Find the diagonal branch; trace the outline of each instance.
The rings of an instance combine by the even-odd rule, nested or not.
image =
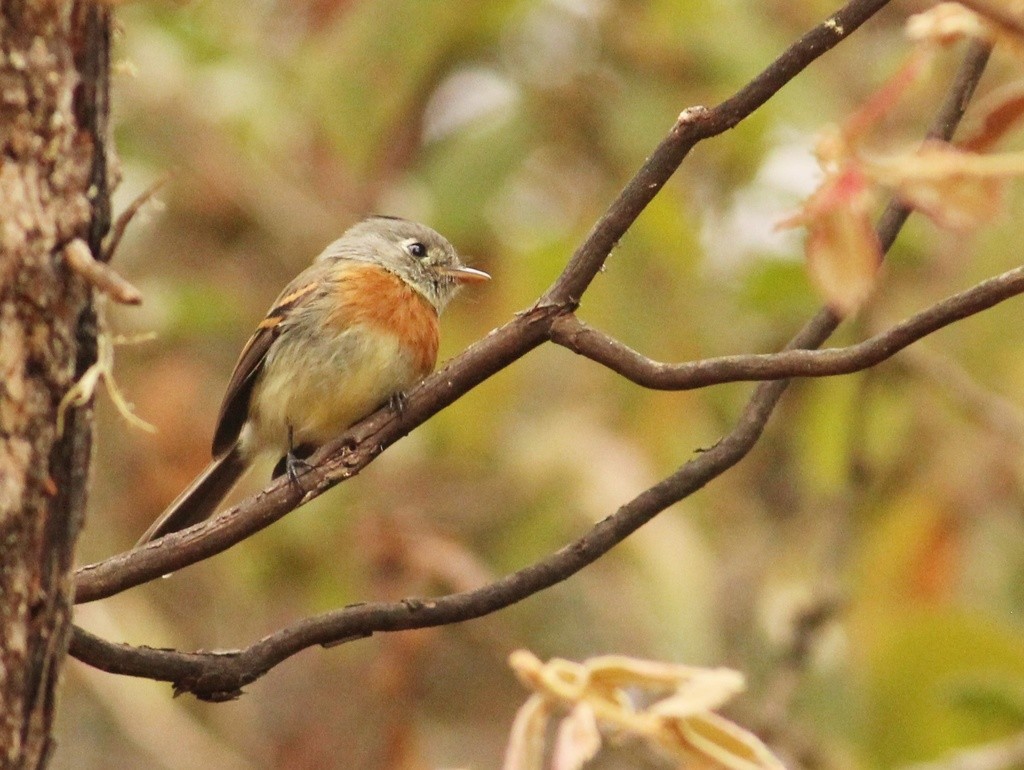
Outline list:
[[[204,699],[235,698],[243,687],[286,658],[312,645],[330,645],[384,631],[432,626],[471,619],[498,610],[569,577],[602,555],[667,507],[695,491],[737,463],[754,446],[788,382],[779,380],[758,385],[734,427],[721,441],[639,495],[574,542],[535,563],[481,588],[426,600],[356,605],[305,619],[272,634],[242,650],[224,654],[176,652],[109,643],[77,628],[70,652],[91,665],[111,672],[172,681],[178,691],[189,691]],[[569,266],[578,268],[569,279],[563,275],[541,303],[472,348],[410,396],[410,414],[378,413],[349,432],[349,444],[326,448],[316,478],[327,485],[358,470],[362,451],[372,456],[381,450],[362,450],[368,442],[390,437],[419,423],[427,410],[440,408],[461,392],[467,381],[482,379],[545,340],[555,320],[572,305],[572,287],[586,287],[587,252],[580,250]],[[978,45],[971,47],[951,95],[940,114],[938,134],[948,137],[957,123],[962,106],[984,69],[989,49]],[[817,347],[830,335],[840,320],[830,311],[822,310],[795,336],[786,349]],[[197,547],[202,541],[199,526],[124,559],[126,569],[150,553],[177,547]],[[891,204],[878,226],[884,247],[890,246],[906,218],[907,209]],[[248,505],[249,515],[271,497],[279,507],[288,504],[288,485],[278,483]],[[214,539],[220,529],[242,518],[236,509],[206,527],[206,538]],[[97,584],[93,582],[92,598],[99,598]],[[846,8],[867,4],[851,3]]]
[[[702,140],[716,136],[734,127],[772,97],[813,61],[849,36],[865,21],[887,5],[887,0],[852,0],[793,44],[770,65],[733,96],[713,108],[693,107],[683,111],[672,130],[661,142],[590,232],[555,283],[543,297],[550,301],[576,303],[603,265],[612,248],[674,173],[691,149]]]

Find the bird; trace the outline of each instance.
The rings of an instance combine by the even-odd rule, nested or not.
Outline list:
[[[426,225],[398,217],[372,215],[349,228],[284,288],[243,348],[228,383],[214,431],[211,462],[148,528],[135,547],[207,519],[258,457],[270,454],[281,458],[274,473],[287,472],[292,479],[313,450],[390,401],[400,404],[406,390],[435,368],[439,342],[439,316],[463,285],[490,280],[488,273],[465,265],[450,241]]]

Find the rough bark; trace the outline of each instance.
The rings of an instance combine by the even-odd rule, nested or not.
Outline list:
[[[51,730],[57,684],[69,637],[73,586],[70,577],[74,545],[82,523],[91,448],[91,406],[68,410],[63,433],[57,434],[57,413],[62,397],[96,358],[96,323],[90,286],[65,264],[63,247],[75,238],[83,239],[97,256],[109,222],[106,148],[110,10],[100,3],[47,0],[0,0],[0,767],[44,767],[52,750]]]

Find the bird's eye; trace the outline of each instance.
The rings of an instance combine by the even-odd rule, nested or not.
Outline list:
[[[407,244],[406,248],[409,254],[417,259],[421,259],[427,255],[427,248],[423,243],[416,241]]]

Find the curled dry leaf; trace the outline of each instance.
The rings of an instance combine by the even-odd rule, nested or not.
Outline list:
[[[580,663],[555,658],[544,664],[530,652],[519,650],[510,655],[510,663],[521,680],[535,692],[520,712],[513,726],[504,770],[534,770],[544,751],[537,744],[546,733],[547,722],[556,708],[569,711],[559,728],[554,749],[552,770],[577,770],[599,752],[603,733],[618,737],[639,738],[677,758],[703,766],[721,766],[732,770],[779,769],[783,766],[756,736],[712,711],[744,689],[743,675],[728,669],[708,669],[616,656],[597,657]],[[538,699],[548,706],[545,712],[537,705]]]
[[[1020,3],[1009,3],[1004,0],[961,0],[961,2],[941,2],[928,10],[910,17],[905,28],[908,39],[925,44],[950,45],[964,39],[983,40],[1019,55],[1024,54],[1024,17]]]
[[[679,684],[676,693],[654,703],[649,709],[650,713],[673,718],[687,718],[696,714],[706,713],[722,706],[745,689],[744,677],[739,672],[724,668],[700,669],[689,679]]]
[[[714,708],[745,688],[742,673],[723,668],[713,669],[632,658],[627,656],[609,655],[588,659],[585,664],[592,684],[614,687],[641,686],[650,689],[661,687],[678,687],[682,685],[692,690],[695,684],[714,681],[724,693],[724,698],[708,708]]]
[[[518,711],[513,723],[503,763],[502,770],[542,770],[544,757],[544,742],[550,708],[548,702],[540,695],[532,695]]]
[[[806,201],[800,211],[779,224],[780,228],[802,226],[807,228],[805,252],[810,278],[831,308],[841,315],[848,315],[860,307],[873,290],[881,260],[881,248],[870,219],[874,201],[874,181],[870,177],[860,156],[860,148],[866,137],[896,106],[902,97],[928,67],[934,58],[933,50],[920,47],[913,52],[893,75],[878,89],[840,126],[828,127],[821,132],[814,151],[825,176],[821,184]]]

